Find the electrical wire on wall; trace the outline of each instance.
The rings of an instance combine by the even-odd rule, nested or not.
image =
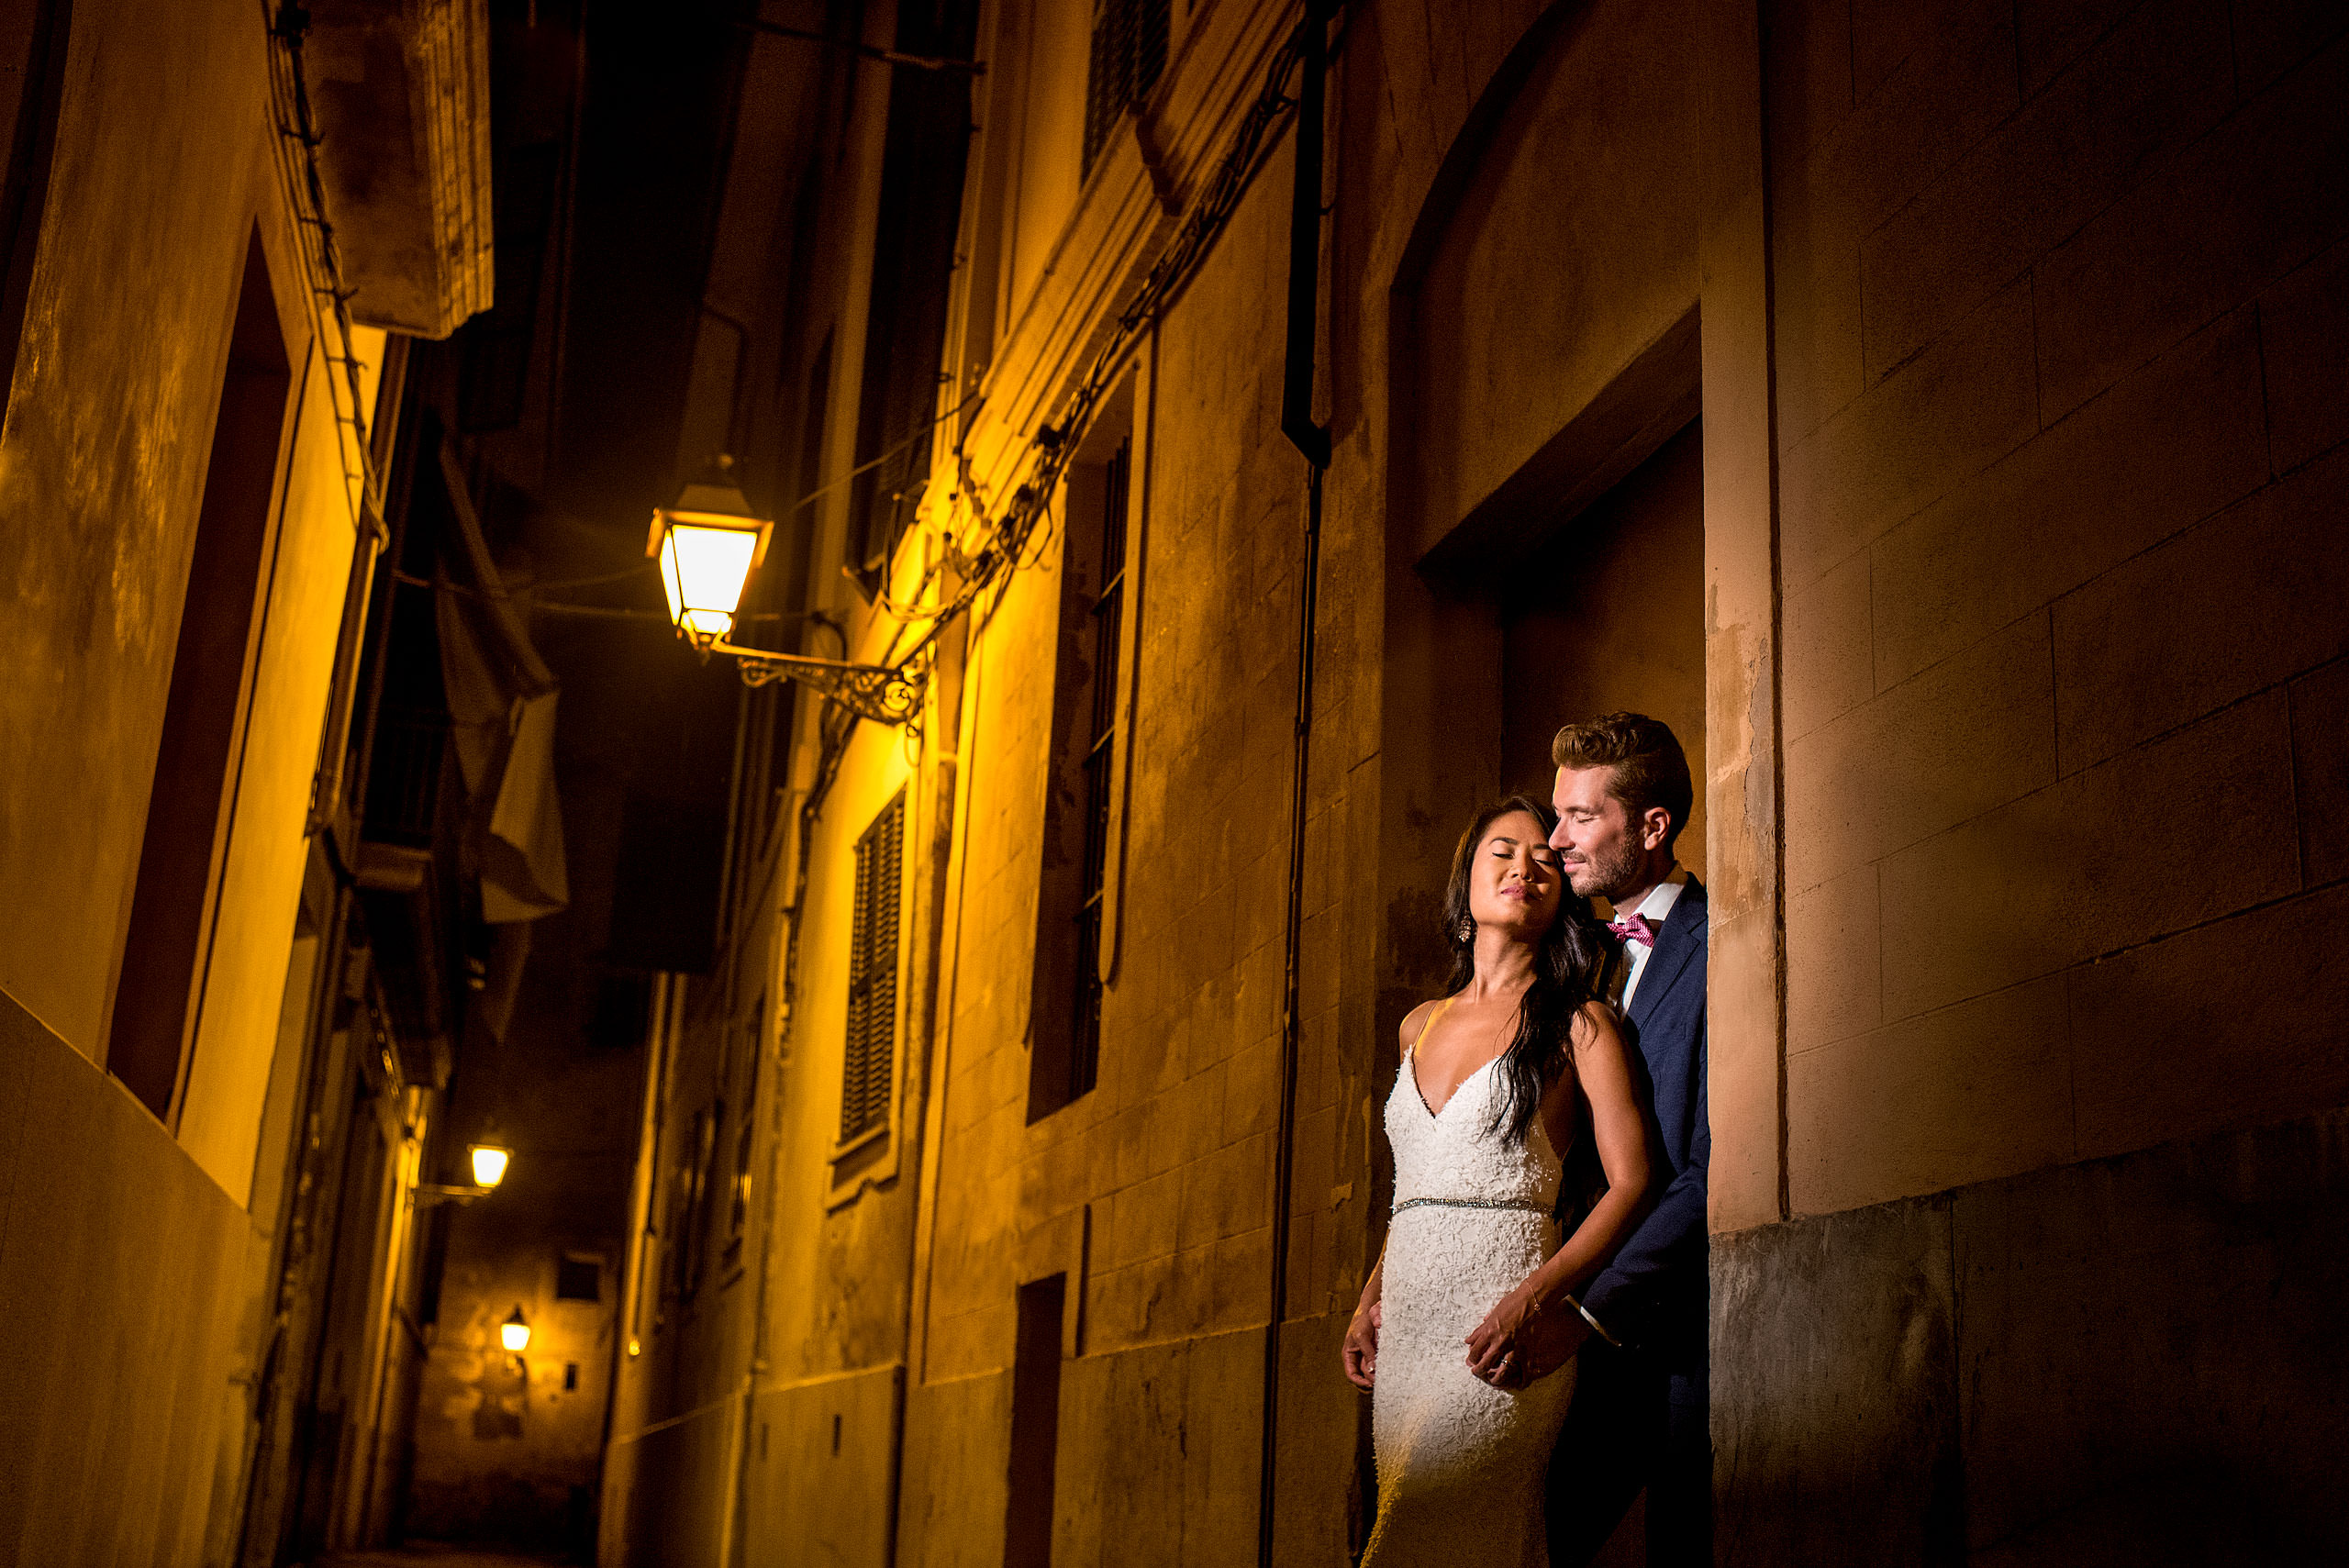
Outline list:
[[[352,292],[345,284],[332,225],[327,217],[317,150],[323,142],[312,115],[303,62],[304,40],[309,27],[309,12],[288,0],[273,7],[262,4],[269,39],[269,80],[275,156],[287,205],[294,217],[315,330],[329,366],[340,366],[340,377],[329,373],[326,380],[337,426],[338,447],[354,524],[381,543],[381,477],[375,471],[353,324],[348,306]]]
[[[884,663],[913,680],[925,673],[935,642],[949,624],[1005,586],[1016,573],[1036,562],[1029,550],[1075,450],[1076,443],[1140,340],[1194,277],[1271,150],[1275,125],[1299,102],[1289,91],[1308,50],[1307,27],[1293,28],[1268,64],[1263,87],[1236,128],[1207,189],[1062,404],[1059,420],[1040,425],[1008,467],[1012,474],[1027,472],[999,511],[989,510],[963,439],[954,445],[955,487],[948,495],[941,547],[903,602],[891,596],[885,583],[875,595],[874,604],[894,618],[924,628],[902,651],[893,650]],[[934,605],[920,602],[951,572],[953,591]],[[1343,6],[1319,0],[1308,10],[1326,25]],[[974,400],[968,397],[921,433],[959,415]],[[967,507],[974,522],[959,529],[954,519]]]

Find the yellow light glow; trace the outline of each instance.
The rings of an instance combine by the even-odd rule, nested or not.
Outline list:
[[[531,1338],[531,1329],[523,1318],[521,1310],[518,1306],[511,1317],[500,1326],[500,1337],[504,1349],[509,1352],[518,1354],[526,1349]]]
[[[471,1146],[471,1161],[475,1184],[484,1188],[495,1188],[500,1184],[507,1173],[511,1158],[511,1151],[499,1146],[479,1144]]]
[[[660,565],[672,620],[697,636],[721,638],[729,633],[757,551],[760,537],[758,530],[689,523],[671,517],[664,530],[660,550]]]

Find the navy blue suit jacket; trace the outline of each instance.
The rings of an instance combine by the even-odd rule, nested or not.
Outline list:
[[[1656,1204],[1582,1297],[1586,1309],[1620,1340],[1656,1352],[1676,1372],[1699,1373],[1707,1362],[1707,1186],[1710,1142],[1707,1095],[1706,995],[1709,941],[1708,902],[1703,885],[1691,876],[1666,917],[1628,1010],[1630,1030],[1651,1091],[1663,1162],[1652,1178],[1664,1184]]]

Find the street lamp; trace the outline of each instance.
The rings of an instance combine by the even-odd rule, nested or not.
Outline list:
[[[772,520],[754,517],[746,497],[731,478],[732,459],[721,455],[708,471],[685,486],[672,507],[655,508],[647,554],[658,559],[672,622],[699,647],[723,641],[730,630],[751,573],[762,563],[774,528]]]
[[[722,455],[685,487],[673,506],[653,510],[646,553],[659,563],[671,622],[700,654],[720,653],[734,659],[743,681],[753,687],[785,678],[811,686],[860,717],[895,725],[909,722],[920,709],[924,672],[912,659],[894,668],[750,647],[729,639],[751,574],[763,561],[774,522],[756,517],[732,475],[732,458]]]
[[[505,1146],[483,1143],[469,1146],[469,1156],[475,1184],[419,1184],[412,1189],[413,1201],[419,1208],[444,1202],[467,1204],[487,1195],[502,1183],[510,1164],[513,1151]]]
[[[490,1144],[470,1145],[470,1159],[475,1184],[484,1193],[498,1186],[507,1172],[512,1157],[511,1149]]]
[[[526,1319],[521,1307],[518,1304],[509,1317],[500,1326],[501,1343],[507,1351],[518,1355],[527,1349],[531,1336],[531,1330]]]

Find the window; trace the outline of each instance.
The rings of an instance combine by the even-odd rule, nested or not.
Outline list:
[[[1085,788],[1084,846],[1073,1004],[1072,1096],[1090,1091],[1097,1077],[1102,986],[1099,970],[1118,703],[1118,667],[1122,622],[1126,528],[1131,473],[1132,443],[1129,437],[1107,466],[1101,517],[1101,541],[1097,559],[1103,584],[1089,611],[1090,676],[1089,730],[1083,760]]]
[[[1048,1568],[1051,1559],[1057,1451],[1057,1423],[1067,1278],[1063,1273],[1018,1288],[1017,1318],[1004,1557],[1006,1568]]]
[[[681,1303],[692,1301],[699,1286],[708,1230],[709,1197],[717,1135],[725,1119],[725,1105],[722,1098],[696,1112],[681,1161],[671,1173],[671,1197],[665,1231],[667,1273],[663,1296]]]
[[[14,69],[0,69],[0,126],[11,133],[0,196],[0,407],[6,403],[27,307],[52,161],[71,17],[71,0],[20,0],[0,11],[0,61]]]
[[[905,803],[902,790],[863,834],[855,846],[848,1006],[840,1141],[847,1145],[888,1123],[896,1010],[898,919]]]
[[[893,66],[874,236],[855,449],[860,473],[852,486],[849,565],[876,585],[929,482],[932,426],[938,418],[941,364],[967,154],[973,130],[970,77],[963,72]],[[896,11],[896,49],[907,53],[968,59],[976,42],[977,6],[974,0],[901,0]]]
[[[291,377],[265,259],[257,228],[249,236],[179,626],[130,917],[110,1025],[106,1067],[161,1119],[171,1121],[195,1030],[240,748],[248,692],[267,587],[266,551]]]
[[[1164,69],[1169,45],[1171,0],[1096,0],[1086,98],[1083,149],[1083,174],[1088,177],[1099,153],[1126,116],[1145,99]]]
[[[1048,804],[1034,977],[1031,1071],[1028,1118],[1032,1122],[1092,1090],[1097,1079],[1102,1004],[1102,949],[1109,911],[1107,895],[1119,711],[1119,662],[1125,616],[1127,537],[1132,485],[1133,443],[1130,433],[1119,438],[1104,462],[1079,462],[1071,469],[1062,594],[1063,612],[1054,704],[1054,770]]]
[[[761,1033],[768,1006],[763,993],[751,1009],[752,1027],[744,1033],[749,1063],[740,1100],[740,1110],[734,1134],[732,1170],[729,1184],[726,1240],[721,1262],[730,1279],[740,1268],[752,1188],[759,1079],[762,1062]]]
[[[600,1301],[602,1258],[595,1254],[566,1252],[558,1259],[555,1295],[557,1300]]]

